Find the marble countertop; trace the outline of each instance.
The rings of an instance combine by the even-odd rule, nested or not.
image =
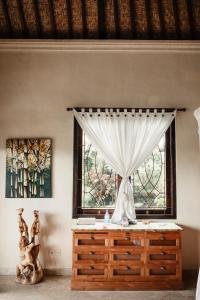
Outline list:
[[[96,230],[140,230],[150,231],[155,230],[165,230],[163,231],[172,230],[182,230],[182,228],[176,224],[172,222],[150,222],[149,224],[145,224],[142,222],[137,222],[137,224],[126,226],[128,227],[124,227],[120,225],[112,224],[105,224],[102,222],[97,222],[93,225],[77,225],[76,223],[74,226],[73,224],[71,229],[74,230],[81,230],[85,231]]]

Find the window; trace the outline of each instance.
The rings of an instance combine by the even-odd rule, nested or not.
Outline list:
[[[152,153],[139,168],[130,178],[131,183],[133,187],[136,212],[137,218],[176,218],[176,173],[175,150],[175,121],[173,121],[170,127],[162,138],[159,143],[154,149]],[[74,122],[74,190],[73,217],[88,216],[94,216],[100,219],[104,214],[107,208],[111,214],[113,212],[118,191],[121,179],[101,157],[82,130],[75,119]]]

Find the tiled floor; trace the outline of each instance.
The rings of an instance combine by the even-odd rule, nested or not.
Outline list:
[[[70,291],[70,277],[60,276],[46,276],[43,282],[33,286],[23,286],[15,283],[15,278],[12,276],[0,276],[0,300],[90,300],[92,299],[97,300],[101,299],[102,300],[195,300],[195,291],[196,279],[188,278],[185,281],[184,286],[185,286],[184,290],[178,291],[113,291],[86,291]]]

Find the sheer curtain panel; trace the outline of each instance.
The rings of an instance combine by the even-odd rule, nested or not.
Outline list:
[[[200,145],[200,107],[194,111],[194,115],[196,119],[198,124],[198,128],[199,140],[199,147]]]
[[[200,107],[194,111],[194,115],[197,121],[198,125],[199,142],[199,148],[200,146]],[[198,279],[197,283],[196,296],[196,300],[200,300],[200,268],[199,271]]]
[[[111,109],[101,112],[99,108],[95,113],[91,108],[87,113],[83,108],[79,113],[74,108],[73,112],[79,124],[90,140],[92,144],[114,171],[122,177],[122,179],[117,196],[115,209],[111,221],[112,223],[121,224],[122,219],[125,215],[130,222],[134,222],[136,218],[134,200],[134,193],[129,178],[133,172],[137,170],[138,168],[150,154],[170,125],[175,116],[175,111],[170,113],[163,111],[159,112],[155,109],[152,113],[148,109],[144,112],[132,109],[129,113],[125,108],[123,112],[118,110],[114,113]]]

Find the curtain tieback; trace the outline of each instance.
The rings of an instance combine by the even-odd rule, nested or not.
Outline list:
[[[127,177],[123,177],[121,182],[122,186],[122,193],[124,196],[124,201],[127,202],[130,200],[129,194],[126,187],[127,184],[130,184],[129,177],[129,176]]]

